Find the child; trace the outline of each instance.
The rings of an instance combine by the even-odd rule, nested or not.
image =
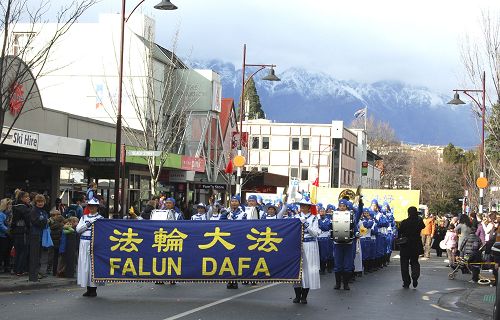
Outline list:
[[[61,235],[59,250],[59,256],[57,272],[57,277],[64,277],[66,272],[67,258],[66,250],[67,248],[67,239],[68,235],[71,235],[75,233],[75,229],[79,221],[79,219],[73,216],[68,219],[64,220],[64,223]]]
[[[457,244],[457,236],[454,230],[456,226],[452,223],[449,224],[444,240],[445,242],[448,259],[448,267],[454,265],[455,260],[455,256]]]

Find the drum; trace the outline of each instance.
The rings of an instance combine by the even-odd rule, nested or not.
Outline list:
[[[354,223],[354,214],[350,211],[334,211],[332,215],[332,239],[336,242],[351,242],[355,236],[354,232],[355,228]]]

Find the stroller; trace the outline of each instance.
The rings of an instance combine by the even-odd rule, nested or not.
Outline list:
[[[474,274],[474,272],[477,272],[479,278],[477,282],[478,284],[487,285],[491,284],[491,280],[482,276],[480,272],[482,264],[480,260],[476,262],[472,262],[469,255],[465,255],[464,257],[456,257],[456,261],[454,265],[450,264],[452,271],[448,275],[449,280],[454,280],[459,270],[462,271],[462,274]]]

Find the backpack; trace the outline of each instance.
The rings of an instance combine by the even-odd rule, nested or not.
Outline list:
[[[77,205],[73,205],[73,204],[66,209],[65,214],[65,218],[73,217],[78,217],[77,209]]]

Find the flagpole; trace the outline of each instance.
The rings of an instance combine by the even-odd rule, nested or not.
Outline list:
[[[364,130],[366,133],[367,127],[367,106],[365,106],[365,110],[364,121]]]

